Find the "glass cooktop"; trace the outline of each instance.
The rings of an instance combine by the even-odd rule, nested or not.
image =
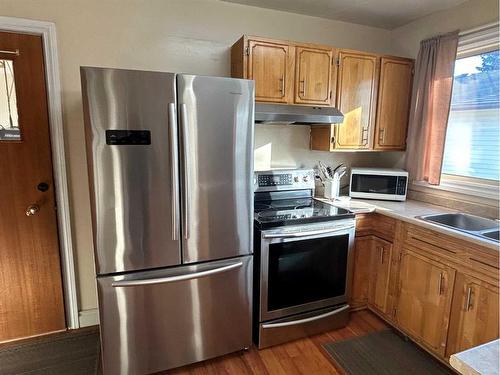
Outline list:
[[[254,202],[254,217],[257,224],[260,228],[266,228],[287,225],[293,225],[313,222],[317,222],[341,219],[354,217],[354,214],[345,209],[333,206],[311,198],[300,198],[296,199],[286,199],[263,201]]]

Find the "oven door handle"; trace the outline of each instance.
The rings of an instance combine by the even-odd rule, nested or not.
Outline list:
[[[354,228],[354,225],[350,225],[346,226],[326,229],[316,230],[304,232],[288,233],[275,233],[263,234],[263,239],[280,238],[291,238],[304,237],[308,236],[324,234],[340,232],[345,230]]]
[[[350,305],[346,305],[344,306],[329,312],[319,315],[307,318],[290,321],[278,323],[270,323],[262,324],[262,329],[276,328],[290,326],[297,325],[314,321],[322,319],[336,314],[346,310],[350,308]]]

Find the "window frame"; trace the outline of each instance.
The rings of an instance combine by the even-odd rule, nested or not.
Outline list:
[[[421,188],[428,188],[462,194],[475,196],[481,198],[499,200],[500,194],[499,181],[442,173],[441,180],[439,185],[432,185],[422,181],[414,181],[413,184]],[[458,44],[456,60],[494,51],[500,49],[499,40],[499,23],[494,23],[466,32],[460,34]]]

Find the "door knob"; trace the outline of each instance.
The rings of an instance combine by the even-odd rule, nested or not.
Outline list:
[[[29,205],[26,210],[26,215],[28,216],[32,216],[38,213],[40,208],[39,207],[38,205],[34,204],[30,205]]]

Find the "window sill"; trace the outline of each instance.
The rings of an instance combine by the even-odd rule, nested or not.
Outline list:
[[[467,201],[490,204],[495,203],[498,205],[500,191],[498,185],[477,183],[466,181],[458,181],[451,179],[443,178],[440,185],[431,185],[423,181],[413,181],[410,186],[412,190],[436,194],[439,195],[448,195],[450,194],[463,197]]]

